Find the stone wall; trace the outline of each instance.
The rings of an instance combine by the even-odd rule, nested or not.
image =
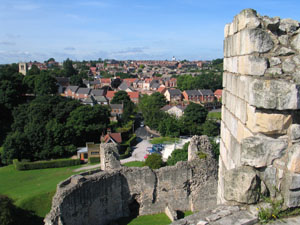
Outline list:
[[[152,170],[148,167],[138,168],[131,168],[123,167],[116,169],[111,169],[111,162],[115,162],[115,156],[113,146],[109,145],[101,145],[101,160],[104,159],[106,171],[99,171],[92,173],[83,173],[79,175],[75,175],[59,184],[55,195],[53,199],[51,212],[45,217],[45,225],[86,225],[84,224],[93,225],[106,224],[121,217],[126,217],[133,213],[138,213],[139,215],[154,214],[164,212],[167,206],[175,210],[179,210],[184,211],[189,210],[196,211],[216,206],[217,182],[217,177],[218,165],[210,152],[211,146],[206,143],[207,137],[203,136],[202,138],[193,138],[201,144],[201,150],[207,154],[207,159],[201,159],[197,158],[187,162],[180,162],[173,166],[164,167],[157,170]],[[197,144],[192,144],[198,149]]]
[[[219,169],[218,194],[218,203],[234,204],[249,203],[255,203],[259,201],[261,194],[269,195],[273,198],[283,197],[286,207],[300,206],[300,127],[299,123],[300,95],[299,91],[300,73],[300,35],[299,22],[289,19],[272,18],[258,15],[256,11],[247,8],[235,17],[233,22],[225,26],[224,55],[223,96]]]

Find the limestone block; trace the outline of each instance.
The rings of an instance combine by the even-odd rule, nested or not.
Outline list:
[[[272,67],[280,64],[281,63],[281,59],[278,57],[271,57],[269,60],[270,66]]]
[[[289,41],[289,36],[287,35],[282,35],[278,37],[280,44],[284,45],[288,45]]]
[[[232,77],[232,84],[231,93],[236,96],[237,94],[237,80],[238,76],[234,75]]]
[[[300,176],[299,174],[287,173],[286,175],[285,184],[285,188],[283,191],[283,193],[285,201],[286,206],[291,207],[296,207],[300,206],[300,190],[299,192],[300,184]]]
[[[274,160],[283,156],[288,145],[287,139],[276,139],[268,137],[261,135],[257,135],[255,136],[249,137],[242,140],[241,147],[241,164],[251,166],[258,168],[272,165]]]
[[[121,166],[119,159],[118,149],[116,145],[117,144],[111,143],[107,143],[109,144],[103,143],[100,146],[100,154],[101,166],[101,170],[108,170],[120,168]]]
[[[253,136],[253,135],[249,129],[243,124],[239,121],[238,124],[238,131],[237,140],[240,144],[241,143],[243,139],[249,137]]]
[[[242,30],[246,28],[256,28],[260,26],[260,24],[261,24],[256,11],[252,9],[243,9],[239,14],[234,17],[233,26],[234,33],[235,33]]]
[[[298,33],[294,38],[291,43],[291,44],[299,53],[300,49],[300,33]]]
[[[224,28],[224,36],[226,39],[229,35],[230,31],[230,24],[226,24]]]
[[[260,76],[264,75],[265,72],[267,68],[267,59],[252,55],[248,56],[240,56],[238,59],[238,72],[243,75],[247,75]]]
[[[177,220],[178,219],[177,212],[169,205],[167,205],[165,209],[165,213],[172,222]]]
[[[247,102],[249,97],[249,86],[250,82],[254,79],[250,76],[239,76],[238,83],[238,97],[239,97]]]
[[[273,31],[277,31],[277,30],[279,27],[280,22],[280,18],[278,17],[270,18],[266,16],[262,17],[263,22],[265,27],[270,30]]]
[[[233,73],[238,73],[238,58],[236,57],[229,57],[231,58],[227,58],[224,65],[225,71],[227,71]]]
[[[294,141],[295,140],[300,139],[300,125],[298,124],[293,124],[289,127],[288,131],[288,135],[290,139],[290,140]]]
[[[268,68],[265,73],[266,75],[270,75],[277,76],[282,74],[283,73],[281,68]]]
[[[300,63],[300,55],[295,55],[293,58],[294,61],[299,67]]]
[[[235,51],[239,50],[238,55],[243,55],[257,53],[265,53],[270,51],[274,46],[274,45],[273,41],[271,37],[265,30],[258,28],[254,29],[246,29],[240,32],[240,37],[236,36],[238,37],[236,38],[233,46],[230,47],[235,48],[240,48]]]
[[[227,78],[226,84],[227,86],[226,87],[227,91],[230,91],[231,90],[232,82],[232,74],[231,73],[227,73],[226,80]]]
[[[274,134],[286,134],[288,129],[292,122],[292,116],[278,113],[266,113],[260,112],[255,110],[254,107],[248,106],[247,109],[247,123],[246,121],[247,126],[253,133]]]
[[[225,174],[227,171],[226,169],[222,158],[220,154],[219,158],[219,162],[218,179],[218,185],[217,200],[217,204],[226,204],[227,201],[225,200],[224,195],[224,178]]]
[[[300,84],[300,70],[299,66],[293,74],[292,73],[293,80],[294,80],[296,84]]]
[[[289,73],[293,72],[296,67],[296,66],[292,59],[289,58],[287,59],[284,61],[283,60],[282,67],[282,68],[285,73]]]
[[[275,55],[278,56],[287,56],[295,54],[295,51],[290,48],[285,47],[281,47],[277,50],[276,51]]]
[[[225,72],[223,72],[223,76],[222,83],[223,90],[227,85],[226,84],[227,79],[226,75],[227,77],[227,73]],[[223,63],[224,67],[224,71],[226,71],[225,68],[226,63],[227,59],[228,58],[224,58],[224,65]]]
[[[241,167],[229,170],[225,173],[224,180],[224,196],[227,201],[235,201],[241,203],[245,203],[250,204],[255,203],[258,201],[260,193],[259,192],[260,181],[259,180],[254,169],[250,167],[246,167],[245,166]]]
[[[276,175],[277,171],[275,167],[271,166],[269,166],[262,171],[261,170],[259,177],[260,175],[261,180],[263,180],[269,191],[271,197],[276,197],[276,189],[275,191],[276,183]]]
[[[300,144],[298,143],[297,143],[293,145],[288,149],[288,160],[287,167],[291,172],[299,174],[300,172]],[[300,185],[299,186],[300,188]]]
[[[299,22],[295,20],[289,19],[282,19],[280,22],[279,29],[284,32],[291,33],[295,32],[299,27]]]
[[[269,80],[255,79],[250,82],[249,87],[249,104],[258,108],[283,110],[290,109],[300,109],[299,96],[299,88],[298,86],[287,81],[281,80]]]

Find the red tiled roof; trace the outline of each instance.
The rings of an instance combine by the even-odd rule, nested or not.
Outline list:
[[[114,91],[107,91],[106,97],[109,98],[113,98],[116,92]]]
[[[139,98],[139,92],[127,92],[128,96],[129,94],[130,99],[133,98]]]
[[[160,93],[164,93],[166,89],[164,86],[160,86],[162,87],[159,87],[157,91]]]
[[[217,89],[214,93],[214,95],[222,95],[222,89]]]
[[[111,134],[106,134],[106,136],[104,138],[104,142],[106,143],[111,139],[112,139],[116,142],[120,144],[122,141],[121,133],[109,133]]]
[[[100,81],[101,79],[101,83],[111,83],[111,79],[109,78],[101,78]]]

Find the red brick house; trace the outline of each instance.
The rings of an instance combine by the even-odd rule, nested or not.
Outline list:
[[[65,91],[64,93],[65,97],[74,98],[76,98],[76,93],[79,88],[79,86],[68,86]]]
[[[140,97],[139,92],[127,92],[127,93],[130,98],[132,102],[136,104],[139,103],[139,95]]]
[[[116,92],[117,91],[107,91],[106,96],[106,98],[108,99],[109,103],[113,98]]]
[[[111,78],[100,78],[100,87],[109,86],[111,86]]]
[[[217,89],[214,93],[214,95],[217,99],[219,102],[222,96],[222,89]]]
[[[181,94],[183,94],[184,100],[188,102],[200,103],[202,98],[200,97],[202,97],[201,93],[197,90],[186,90]]]

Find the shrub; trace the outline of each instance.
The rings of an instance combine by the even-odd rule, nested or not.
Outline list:
[[[188,152],[183,150],[184,149],[175,149],[168,158],[167,163],[167,165],[171,166],[176,164],[179,161],[187,161],[188,157]]]
[[[162,159],[162,156],[159,154],[154,153],[154,154],[149,155],[146,160],[145,163],[145,165],[150,167],[152,169],[158,169],[164,165],[164,163]]]
[[[92,164],[95,163],[100,163],[100,157],[89,157],[88,160],[88,162]]]
[[[131,155],[131,148],[129,147],[128,146],[125,152],[125,153],[120,155],[120,159],[124,159],[130,157]]]
[[[53,168],[66,167],[78,165],[80,164],[80,159],[62,159],[45,161],[27,162],[20,162],[16,159],[14,159],[13,162],[14,165],[17,170],[27,170],[38,169]]]

